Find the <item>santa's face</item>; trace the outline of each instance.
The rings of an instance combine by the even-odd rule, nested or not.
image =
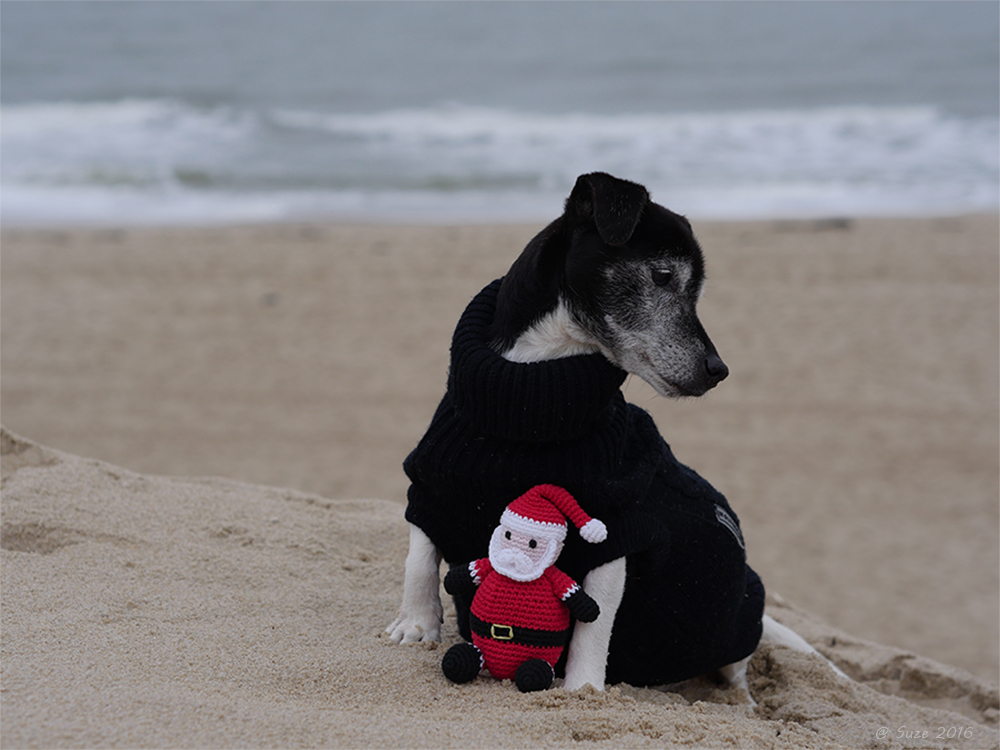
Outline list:
[[[489,551],[489,559],[494,570],[516,581],[531,581],[540,577],[548,567],[554,564],[564,545],[561,540],[546,537],[541,534],[531,535],[513,529],[502,522],[494,532],[491,539]]]

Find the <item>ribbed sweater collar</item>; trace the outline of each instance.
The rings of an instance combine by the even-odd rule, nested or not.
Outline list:
[[[511,440],[541,442],[575,439],[584,435],[617,394],[627,374],[600,354],[582,355],[533,363],[517,363],[506,360],[490,346],[489,331],[495,312],[497,296],[501,282],[499,278],[481,291],[468,306],[460,319],[452,340],[448,389],[458,412],[484,434]]]

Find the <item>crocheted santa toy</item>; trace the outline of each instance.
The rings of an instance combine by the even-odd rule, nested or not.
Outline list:
[[[475,592],[470,611],[472,643],[457,644],[447,651],[441,666],[447,678],[458,683],[472,681],[485,667],[496,679],[513,679],[521,692],[547,689],[554,681],[554,667],[568,641],[571,615],[586,623],[596,620],[600,612],[598,605],[575,581],[554,566],[567,534],[567,519],[573,523],[587,542],[598,543],[607,539],[607,529],[601,521],[588,516],[568,491],[555,485],[538,485],[508,505],[491,539],[488,557],[451,569],[443,582],[447,593],[457,595]]]

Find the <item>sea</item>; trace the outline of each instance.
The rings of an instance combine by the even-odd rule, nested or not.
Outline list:
[[[483,222],[538,221],[556,217],[578,174],[601,170],[647,185],[656,201],[690,217],[719,219],[939,215],[998,211],[1000,199],[1000,2],[971,0],[871,2],[600,1],[496,2],[115,1],[27,2],[0,2],[0,221],[5,225],[207,224],[286,221]]]

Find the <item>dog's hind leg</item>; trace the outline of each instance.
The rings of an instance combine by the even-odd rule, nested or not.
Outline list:
[[[750,704],[751,708],[756,708],[757,705],[750,692],[747,676],[747,667],[751,657],[749,656],[739,661],[725,666],[718,670],[726,681],[732,686],[745,692]]]
[[[439,641],[443,612],[439,589],[440,583],[439,571],[441,555],[433,543],[421,529],[411,523],[410,530],[409,548],[405,564],[404,589],[402,603],[397,617],[385,630],[396,643],[412,643],[424,641]]]
[[[616,614],[624,591],[626,576],[626,559],[622,557],[592,570],[584,579],[583,588],[600,606],[600,616],[592,623],[577,622],[569,648],[563,688],[574,691],[589,683],[600,691],[604,689],[609,645]]]

